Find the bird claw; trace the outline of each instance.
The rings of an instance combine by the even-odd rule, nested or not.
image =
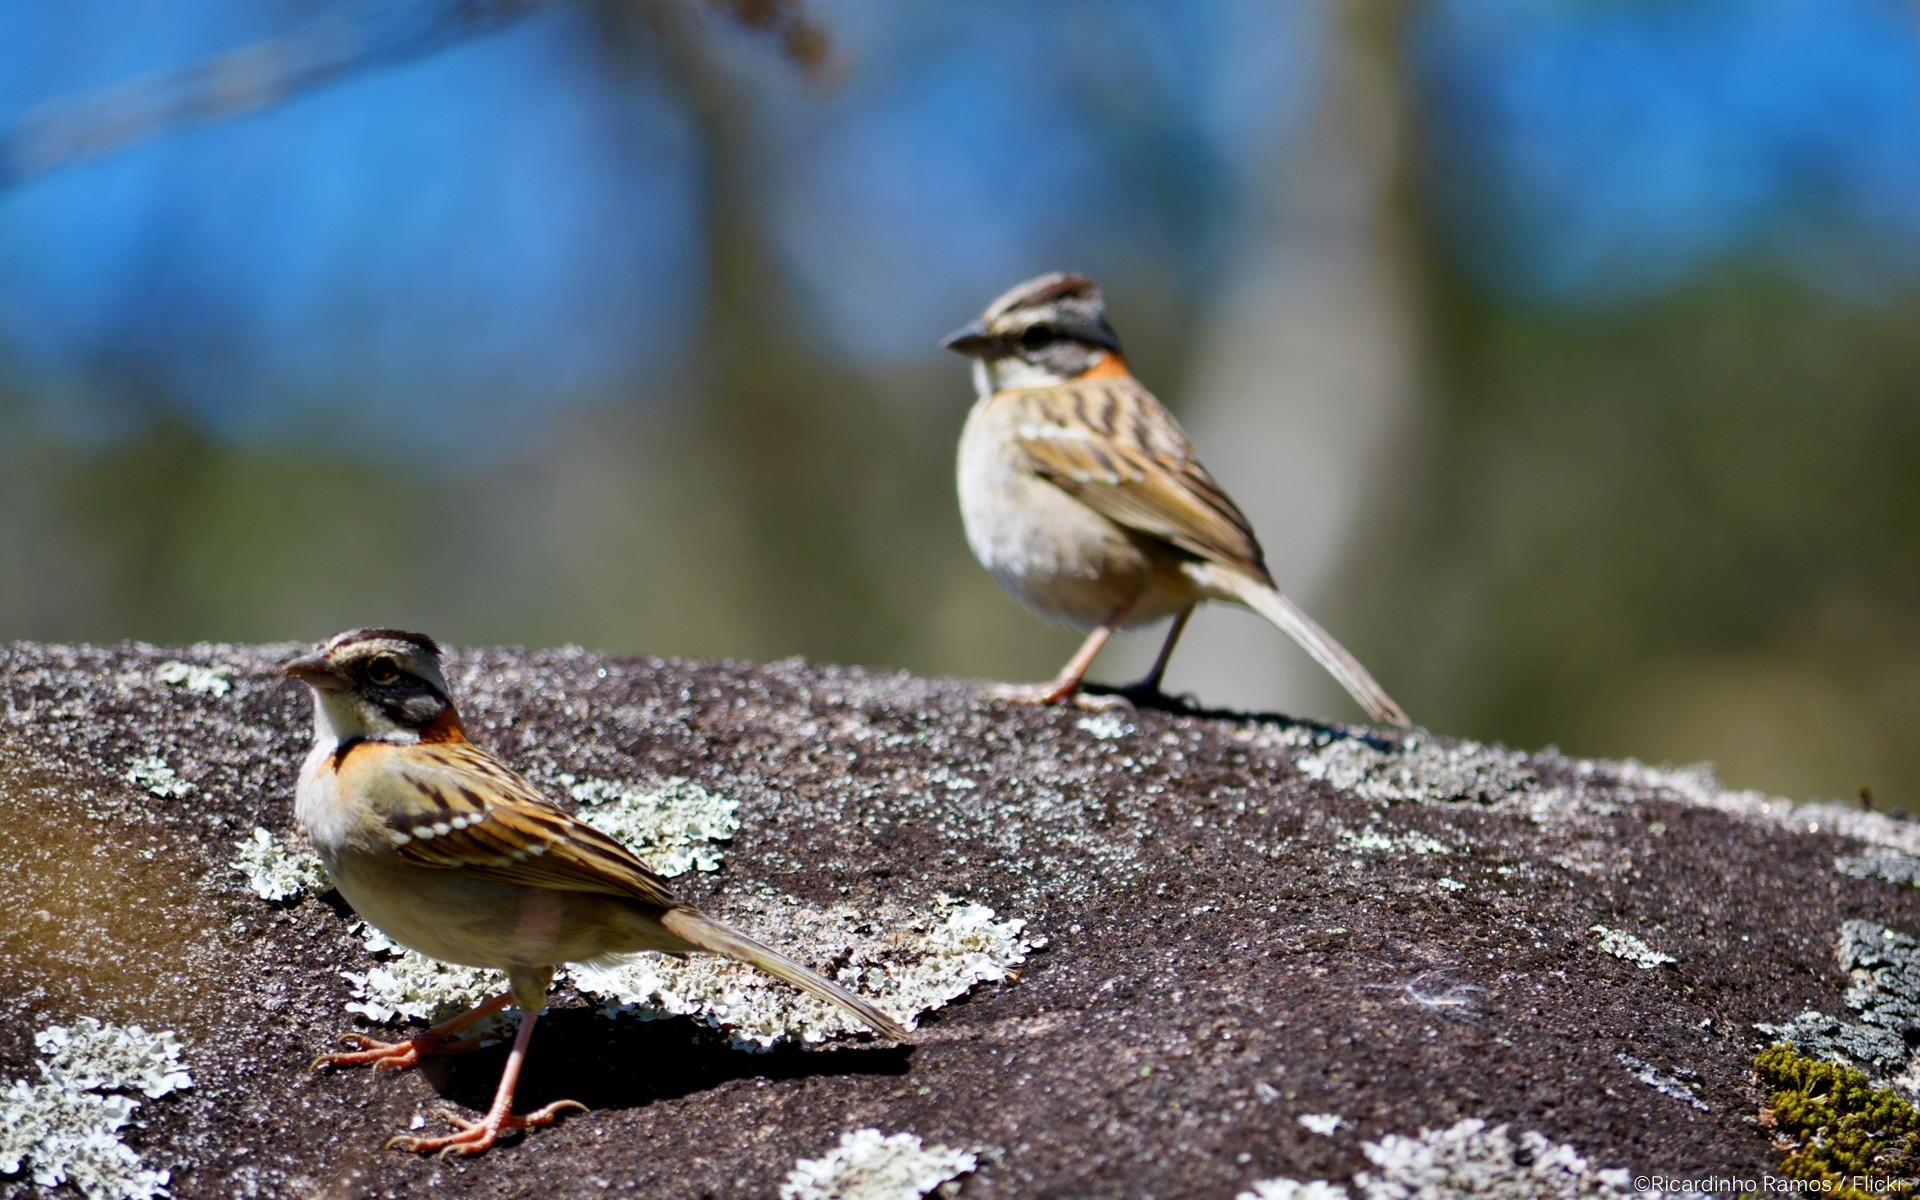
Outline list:
[[[1084,708],[1087,697],[1080,691],[1078,684],[1064,685],[1057,682],[1024,685],[1016,684],[995,685],[985,689],[984,695],[990,700],[1013,704],[1033,706],[1052,706],[1071,700]]]
[[[376,1070],[399,1070],[414,1067],[425,1057],[464,1054],[479,1048],[482,1039],[451,1041],[422,1035],[399,1042],[385,1042],[357,1032],[339,1034],[338,1043],[357,1049],[318,1055],[309,1065],[310,1070],[369,1064]]]
[[[989,700],[1020,705],[1043,706],[1057,703],[1065,697],[1055,695],[1051,685],[994,685],[984,689],[983,695]]]
[[[496,1144],[502,1132],[538,1127],[554,1123],[563,1111],[589,1111],[585,1105],[573,1100],[560,1100],[523,1116],[490,1112],[478,1121],[470,1120],[443,1107],[437,1114],[455,1128],[455,1132],[442,1137],[424,1138],[397,1134],[385,1143],[385,1149],[398,1149],[421,1154],[470,1156],[482,1153]]]

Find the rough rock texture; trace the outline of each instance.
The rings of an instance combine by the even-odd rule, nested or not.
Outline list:
[[[720,869],[676,878],[680,894],[772,938],[770,888],[807,911],[928,909],[946,896],[988,906],[1047,942],[1014,977],[925,1015],[908,1049],[853,1037],[755,1055],[690,1019],[613,1018],[563,984],[534,1040],[521,1107],[574,1097],[594,1109],[465,1162],[381,1150],[383,1139],[441,1106],[484,1107],[504,1054],[498,1048],[400,1075],[306,1070],[340,1030],[368,1025],[344,1009],[369,956],[336,894],[263,900],[233,863],[256,826],[291,837],[291,791],[310,725],[308,699],[273,670],[295,647],[17,647],[0,654],[0,1093],[37,1070],[36,1032],[89,1018],[175,1034],[194,1086],[142,1102],[119,1135],[176,1195],[773,1197],[799,1163],[829,1155],[850,1130],[903,1133],[977,1157],[977,1169],[941,1187],[962,1197],[1233,1196],[1266,1179],[1349,1181],[1380,1169],[1362,1147],[1406,1144],[1471,1119],[1569,1147],[1594,1168],[1677,1176],[1757,1176],[1775,1165],[1750,1073],[1762,1023],[1849,1012],[1835,941],[1849,920],[1920,934],[1920,894],[1897,871],[1837,871],[1835,861],[1911,864],[1920,836],[1896,819],[1722,792],[1705,776],[1263,717],[1185,712],[1030,711],[983,703],[968,683],[785,662],[768,666],[604,658],[580,652],[455,651],[449,674],[473,735],[538,780],[682,778],[741,803]],[[36,1188],[24,1175],[0,1175],[0,1195]]]

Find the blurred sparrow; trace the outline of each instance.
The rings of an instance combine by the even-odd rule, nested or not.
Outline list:
[[[506,972],[509,991],[408,1041],[386,1044],[354,1033],[342,1037],[358,1051],[323,1055],[314,1066],[372,1063],[376,1068],[411,1067],[426,1055],[470,1049],[470,1043],[449,1044],[454,1034],[513,1002],[521,1009],[518,1029],[492,1106],[477,1123],[446,1114],[457,1131],[446,1137],[395,1136],[387,1145],[420,1152],[480,1153],[505,1130],[549,1124],[577,1102],[559,1101],[525,1116],[511,1115],[512,1098],[531,1033],[558,963],[607,959],[640,951],[709,952],[744,962],[849,1011],[886,1038],[905,1039],[904,1027],[846,989],[681,902],[623,845],[563,811],[490,753],[467,740],[441,670],[439,648],[424,635],[384,629],[343,632],[283,668],[314,692],[316,738],[297,785],[297,815],[341,894],[359,915],[404,946],[447,962]]]
[[[1093,660],[1116,629],[1173,616],[1172,628],[1149,674],[1129,692],[1157,693],[1172,650],[1198,601],[1225,600],[1249,606],[1296,640],[1374,719],[1405,726],[1406,715],[1348,652],[1277,589],[1247,519],[1196,459],[1188,439],[1164,407],[1133,377],[1104,314],[1101,290],[1086,276],[1054,273],[1024,282],[995,300],[980,319],[944,339],[943,346],[972,358],[978,399],[966,422],[958,454],[959,498],[968,541],[978,559],[1010,594],[1045,617],[1093,631],[1056,679],[1044,685],[997,690],[1004,699],[1053,704],[1074,696]]]

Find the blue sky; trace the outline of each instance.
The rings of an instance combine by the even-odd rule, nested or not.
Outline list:
[[[0,192],[0,367],[51,425],[78,439],[118,437],[149,417],[127,390],[235,438],[284,437],[314,428],[345,407],[379,414],[398,440],[460,443],[472,428],[511,438],[555,411],[675,370],[702,296],[702,148],[676,107],[649,81],[604,70],[585,13],[562,4],[499,32],[415,62],[382,68],[260,113],[179,132]],[[810,90],[759,49],[742,46],[742,73],[764,114],[755,196],[827,342],[855,361],[880,365],[933,354],[932,339],[1013,277],[1061,262],[1195,288],[1230,259],[1252,190],[1324,95],[1331,3],[985,3],[934,10],[840,0],[817,7],[850,67],[837,91]],[[1520,304],[1609,306],[1641,301],[1741,259],[1793,270],[1862,304],[1911,284],[1920,250],[1920,15],[1897,0],[1435,0],[1418,10],[1407,37],[1426,154],[1421,176],[1447,250],[1490,293]],[[310,6],[215,0],[76,0],[0,6],[0,130],[36,107],[307,26]]]

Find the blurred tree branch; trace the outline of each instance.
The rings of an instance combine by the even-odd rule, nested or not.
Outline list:
[[[42,103],[0,134],[0,192],[71,163],[108,155],[186,125],[212,122],[267,108],[309,91],[381,65],[415,59],[502,28],[553,4],[554,0],[428,0],[424,3],[380,4],[326,14],[291,34],[262,40],[175,71],[160,73],[87,95]],[[806,16],[798,0],[707,0],[709,6],[743,27],[776,37],[784,53],[804,70],[813,70],[826,60],[828,44],[824,31]]]

